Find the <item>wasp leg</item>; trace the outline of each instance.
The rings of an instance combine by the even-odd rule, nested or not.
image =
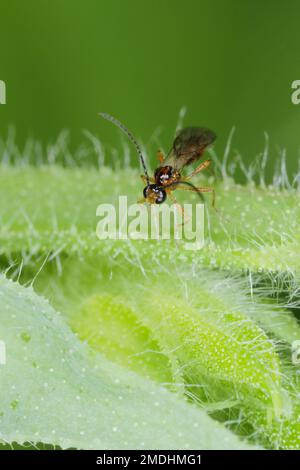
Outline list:
[[[167,191],[168,195],[168,196],[171,200],[176,206],[181,215],[182,219],[182,223],[180,224],[177,225],[184,225],[190,219],[185,220],[185,218],[184,207],[180,205],[177,201],[175,196],[174,195],[171,191]]]
[[[165,158],[163,152],[160,150],[158,150],[157,153],[157,157],[160,163],[162,164]]]
[[[208,159],[204,161],[191,173],[191,174],[184,178],[184,180],[188,180],[200,172],[207,168],[208,168],[212,161],[213,160]]]
[[[140,179],[141,178],[143,182],[147,184],[147,179],[145,175],[140,175]],[[151,183],[155,183],[155,182],[154,178],[150,177],[149,180]]]
[[[210,192],[212,193],[212,206],[215,210],[216,209],[215,204],[215,191],[213,188],[205,187],[198,187],[192,188],[180,186],[178,186],[177,189],[179,190],[195,192],[199,193]]]

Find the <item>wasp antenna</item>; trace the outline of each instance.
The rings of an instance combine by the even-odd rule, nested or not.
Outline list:
[[[106,113],[99,113],[100,116],[107,120],[111,122],[124,132],[134,145],[136,149],[143,167],[144,172],[147,180],[147,186],[151,185],[150,184],[150,181],[147,169],[141,148],[136,139],[131,132],[127,129],[125,125],[120,122],[119,120],[112,116]]]

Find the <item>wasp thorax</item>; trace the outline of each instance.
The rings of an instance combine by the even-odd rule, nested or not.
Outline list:
[[[166,198],[166,192],[162,189],[156,184],[153,184],[146,186],[143,191],[144,198],[150,203],[152,204],[157,203],[155,204],[160,204],[164,202]]]
[[[168,165],[166,166],[160,167],[156,169],[154,176],[155,180],[158,185],[166,185],[171,182],[171,181],[173,178],[173,167]]]

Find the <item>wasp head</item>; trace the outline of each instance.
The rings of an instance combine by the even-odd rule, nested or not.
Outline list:
[[[143,191],[144,198],[151,204],[159,204],[163,203],[166,199],[166,191],[156,184],[151,184],[147,186],[146,186]]]

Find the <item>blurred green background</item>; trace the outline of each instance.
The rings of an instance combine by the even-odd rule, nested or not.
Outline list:
[[[291,104],[291,82],[300,78],[300,31],[299,26],[300,0],[262,0],[59,0],[3,0],[1,4],[0,33],[0,79],[7,82],[7,104],[0,106],[1,135],[6,135],[9,123],[16,127],[18,144],[23,145],[27,136],[33,136],[47,142],[54,139],[63,127],[70,129],[74,147],[83,140],[82,129],[87,129],[99,136],[107,143],[114,144],[119,136],[114,127],[97,117],[98,111],[105,111],[117,116],[145,143],[154,138],[152,133],[159,128],[159,139],[166,150],[170,146],[180,109],[183,105],[188,108],[184,124],[204,125],[212,128],[218,135],[216,150],[222,154],[230,128],[237,126],[232,149],[238,149],[248,163],[264,148],[264,131],[269,133],[272,160],[276,158],[283,147],[287,149],[288,165],[291,172],[297,168],[300,144],[299,128],[300,120],[300,106]]]

